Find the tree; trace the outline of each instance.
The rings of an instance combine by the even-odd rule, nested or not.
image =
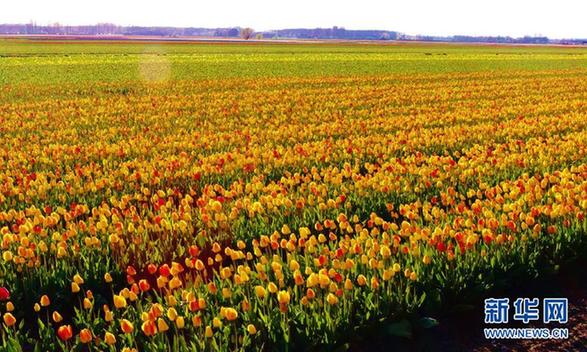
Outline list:
[[[241,38],[247,40],[252,38],[254,34],[254,29],[247,27],[248,28],[243,28],[240,30],[240,34]]]

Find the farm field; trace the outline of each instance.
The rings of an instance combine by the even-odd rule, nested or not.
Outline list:
[[[2,348],[9,351],[127,351],[284,350],[345,348],[352,338],[375,326],[397,326],[397,321],[430,326],[434,313],[455,302],[549,273],[584,256],[587,245],[587,48],[429,44],[226,44],[115,42],[68,42],[0,39],[0,313],[2,317]]]

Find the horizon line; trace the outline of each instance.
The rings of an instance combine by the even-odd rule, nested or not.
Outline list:
[[[267,32],[272,32],[284,30],[305,29],[332,29],[336,28],[351,31],[371,31],[394,32],[398,34],[417,37],[452,38],[461,36],[465,37],[482,38],[510,38],[514,39],[529,38],[546,38],[550,40],[583,40],[587,38],[577,37],[551,37],[539,33],[517,36],[510,34],[497,34],[485,35],[465,34],[461,33],[455,34],[436,34],[416,33],[418,34],[409,33],[398,30],[375,28],[351,28],[344,26],[333,25],[335,26],[289,27],[266,29],[257,30],[253,27],[236,25],[237,26],[220,26],[210,27],[193,25],[189,26],[165,25],[118,24],[113,22],[96,22],[92,24],[68,24],[57,21],[41,24],[33,20],[27,23],[20,22],[10,23],[6,22],[0,24],[0,26],[21,26],[32,25],[42,27],[51,27],[57,25],[61,27],[80,27],[104,25],[111,25],[117,27],[133,27],[156,28],[166,28],[187,29],[191,28],[200,29],[233,29],[252,28],[256,33]]]

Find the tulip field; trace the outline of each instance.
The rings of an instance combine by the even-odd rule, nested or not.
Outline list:
[[[587,241],[587,48],[408,44],[268,44],[160,43],[0,39],[0,280],[1,350],[10,351],[145,351],[336,350],[367,331],[399,321],[422,322],[463,297],[477,295],[551,272],[585,254]]]

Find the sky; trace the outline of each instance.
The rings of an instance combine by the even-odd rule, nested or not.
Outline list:
[[[393,30],[408,34],[451,35],[459,34],[470,35],[507,35],[517,37],[527,35],[543,35],[553,38],[587,38],[587,0],[532,1],[528,0],[412,0],[395,1],[357,0],[242,0],[238,1],[218,0],[35,0],[1,0],[0,11],[0,23],[26,23],[33,21],[40,25],[56,22],[68,25],[91,24],[103,22],[125,25],[194,27],[218,27],[247,26],[259,30],[305,27],[309,28],[338,26],[350,29],[378,29]]]

